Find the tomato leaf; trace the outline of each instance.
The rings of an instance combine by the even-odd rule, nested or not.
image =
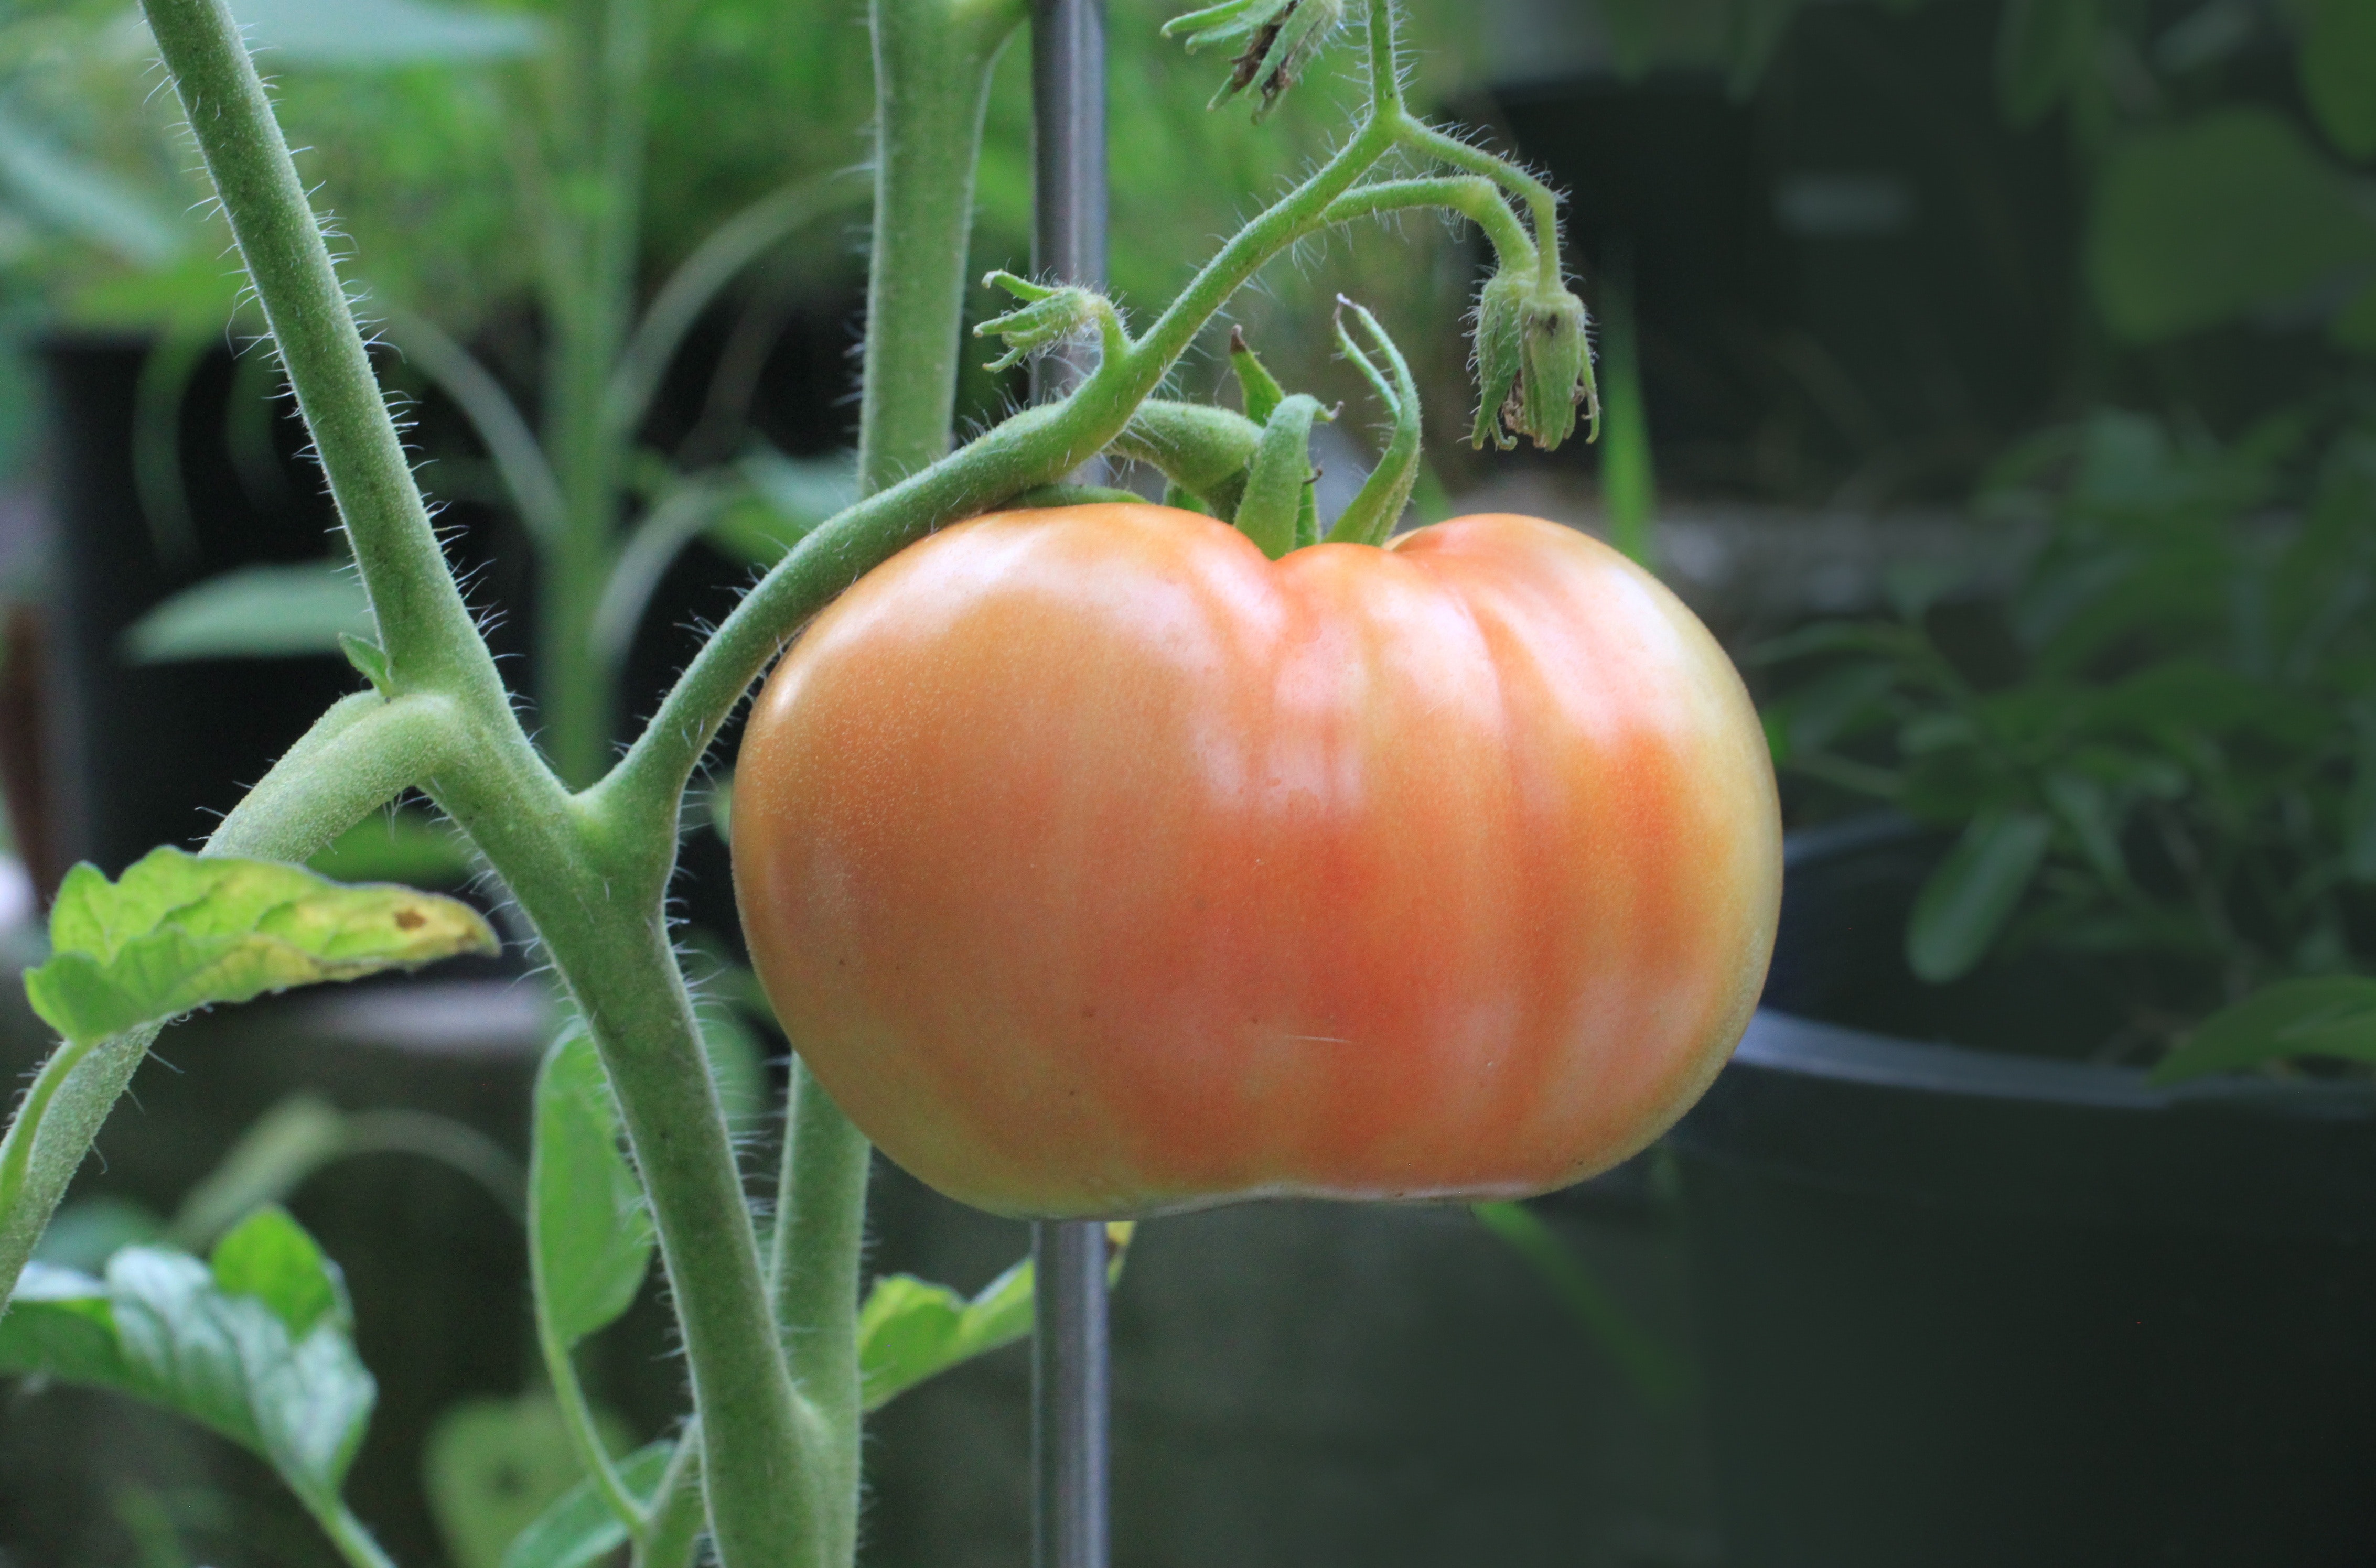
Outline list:
[[[510,1547],[584,1479],[585,1471],[565,1419],[552,1394],[539,1389],[516,1398],[471,1398],[446,1408],[431,1429],[422,1456],[422,1480],[452,1568],[499,1568]],[[624,1422],[608,1415],[598,1417],[606,1448],[614,1453],[624,1446]]]
[[[1919,891],[1908,925],[1906,956],[1914,973],[1926,981],[1942,984],[1969,972],[1981,960],[2034,879],[2054,832],[2050,820],[2035,812],[1997,808],[1981,812]]]
[[[590,1568],[626,1543],[626,1529],[590,1480],[581,1481],[560,1497],[513,1539],[501,1560],[501,1568]],[[663,1440],[647,1445],[618,1463],[618,1476],[630,1494],[648,1507],[653,1504],[677,1443]]]
[[[907,1390],[962,1362],[1016,1342],[1030,1333],[1034,1320],[1034,1265],[1028,1257],[1013,1265],[969,1300],[949,1288],[903,1274],[879,1277],[865,1300],[859,1319],[859,1346],[864,1408],[873,1412]],[[1120,1279],[1133,1227],[1127,1221],[1108,1224],[1109,1284]]]
[[[369,640],[375,629],[366,592],[350,563],[327,560],[309,563],[247,566],[210,577],[157,604],[124,633],[124,648],[130,661],[143,664],[230,658],[265,658],[342,654],[349,640]]]
[[[34,1010],[70,1040],[90,1041],[218,1003],[245,1001],[264,992],[418,966],[460,953],[493,953],[499,945],[483,919],[464,904],[400,886],[338,885],[302,868],[273,862],[197,856],[161,847],[134,864],[113,884],[89,863],[76,866],[65,877],[50,918],[53,957],[24,977]]]
[[[2242,1002],[2211,1016],[2154,1069],[2153,1082],[2164,1085],[2298,1056],[2324,1056],[2376,1063],[2376,980],[2349,975],[2286,980],[2265,986]]]
[[[530,1234],[538,1305],[564,1346],[575,1343],[616,1320],[631,1304],[648,1268],[655,1243],[642,1188],[621,1146],[620,1113],[591,1038],[579,1034],[563,1039],[547,1054],[535,1090],[535,1136],[530,1175]]]
[[[315,1513],[329,1512],[364,1432],[376,1387],[354,1352],[344,1282],[310,1237],[284,1211],[268,1207],[253,1216],[217,1244],[211,1267],[184,1253],[148,1245],[125,1248],[109,1261],[103,1280],[39,1264],[28,1265],[0,1324],[0,1372],[44,1375],[132,1395],[197,1421],[265,1458]]]

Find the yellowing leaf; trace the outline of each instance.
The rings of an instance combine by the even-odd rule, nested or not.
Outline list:
[[[494,953],[498,942],[482,918],[464,904],[401,886],[338,885],[296,866],[200,856],[168,848],[151,851],[113,884],[89,864],[76,866],[62,885],[50,922],[53,957],[25,976],[28,995],[37,1012],[69,1039],[87,1042],[216,1003],[236,1002],[300,985],[355,979],[393,968],[412,968],[458,953]]]

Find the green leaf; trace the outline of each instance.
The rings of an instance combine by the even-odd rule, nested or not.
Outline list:
[[[282,1322],[293,1339],[302,1339],[327,1318],[344,1333],[352,1330],[352,1312],[340,1277],[308,1233],[278,1206],[261,1207],[218,1241],[209,1260],[218,1288],[229,1294],[246,1296],[264,1301]]]
[[[542,48],[546,30],[535,18],[508,12],[459,8],[398,0],[236,0],[232,10],[250,34],[253,47],[268,51],[274,65],[380,68],[422,63],[499,60],[532,53]]]
[[[235,658],[270,658],[322,655],[350,657],[349,641],[368,642],[375,630],[366,593],[350,565],[342,562],[324,561],[300,564],[248,566],[211,577],[157,604],[124,633],[124,656],[137,664]]]
[[[2252,308],[2293,304],[2357,269],[2376,264],[2376,221],[2340,172],[2310,147],[2289,121],[2269,110],[2239,107],[2216,111],[2180,125],[2137,134],[2113,151],[2097,187],[2087,238],[2086,269],[2097,303],[2115,333],[2134,342],[2157,342],[2230,319]]]
[[[952,1289],[903,1274],[878,1277],[859,1313],[859,1347],[864,1408],[873,1412],[907,1390],[962,1362],[1016,1342],[1030,1333],[1033,1323],[1033,1265],[1028,1258],[1013,1265],[968,1301]],[[1108,1224],[1109,1283],[1120,1278],[1133,1229],[1128,1221]]]
[[[947,1287],[902,1274],[878,1277],[861,1308],[859,1327],[864,1408],[873,1411],[908,1389],[963,1361],[1014,1342],[1029,1333],[1033,1321],[1033,1265],[1028,1258],[1012,1266],[969,1301]]]
[[[2058,770],[2049,775],[2044,787],[2048,801],[2078,842],[2084,856],[2099,875],[2113,885],[2126,885],[2129,876],[2113,805],[2101,781],[2078,772]]]
[[[1895,671],[1885,664],[1860,662],[1832,671],[1791,693],[1773,708],[1784,745],[1776,751],[1779,761],[1822,752],[1843,734],[1851,732],[1861,721],[1881,714],[1880,702],[1895,684]]]
[[[2244,1001],[2210,1016],[2156,1066],[2152,1075],[2156,1084],[2169,1084],[2213,1073],[2236,1070],[2298,1056],[2337,1057],[2376,1063],[2376,980],[2350,975],[2282,980],[2263,987]]]
[[[1391,434],[1378,462],[1353,500],[1330,528],[1329,539],[1377,545],[1386,542],[1407,508],[1423,462],[1421,412],[1418,389],[1404,355],[1369,311],[1339,296],[1335,327],[1340,352],[1360,370],[1392,417]],[[1349,308],[1384,363],[1373,362],[1354,340],[1344,325],[1344,312]],[[1307,505],[1317,506],[1307,490]]]
[[[514,1539],[501,1560],[501,1568],[588,1568],[626,1544],[626,1530],[589,1479],[567,1491]],[[646,1445],[618,1465],[618,1474],[626,1490],[647,1507],[654,1503],[676,1445],[671,1440]]]
[[[620,1115],[592,1039],[579,1033],[561,1040],[546,1056],[536,1087],[534,1152],[530,1170],[530,1229],[538,1303],[554,1335],[566,1347],[611,1324],[630,1306],[648,1269],[655,1243],[641,1186],[621,1146]]]
[[[151,1210],[131,1200],[105,1195],[95,1195],[72,1201],[57,1208],[32,1251],[32,1261],[60,1268],[89,1273],[104,1268],[107,1259],[125,1247],[158,1242],[166,1226]]]
[[[343,1282],[307,1236],[281,1210],[262,1210],[219,1245],[213,1269],[184,1253],[145,1245],[125,1249],[109,1261],[103,1280],[41,1265],[29,1265],[0,1323],[0,1372],[43,1375],[129,1394],[197,1421],[265,1458],[314,1513],[328,1514],[364,1431],[376,1392],[349,1337]]]
[[[116,884],[86,862],[67,873],[51,914],[52,958],[24,978],[35,1011],[70,1040],[89,1041],[214,1004],[244,1001],[265,992],[421,965],[460,953],[494,953],[499,944],[482,918],[464,904],[404,887],[338,885],[297,867],[160,848],[128,868]]]
[[[478,1398],[460,1402],[441,1414],[428,1434],[422,1461],[424,1489],[453,1568],[499,1568],[509,1547],[576,1487],[585,1475],[567,1424],[554,1398],[539,1390],[514,1399]],[[609,1449],[624,1447],[625,1424],[613,1415],[599,1418]]]
[[[112,172],[71,156],[5,114],[0,114],[0,188],[14,196],[18,208],[54,227],[101,246],[137,268],[160,268],[184,249],[196,231],[117,180]]]
[[[1995,74],[2002,113],[2013,125],[2026,126],[2039,121],[2061,101],[2086,67],[2097,38],[2099,25],[2094,0],[2007,0],[2001,18],[1996,47]]]
[[[2376,4],[2369,0],[2311,0],[2299,61],[2302,94],[2327,137],[2346,155],[2362,160],[2376,156]]]
[[[1907,932],[1907,956],[1913,972],[1927,982],[1942,983],[1961,977],[1978,964],[2028,888],[2044,858],[2054,831],[2050,820],[2033,811],[1995,809],[1978,814],[1919,893]]]
[[[391,673],[385,652],[378,644],[366,637],[342,633],[337,639],[339,649],[352,668],[363,676],[374,690],[385,695],[390,695]]]

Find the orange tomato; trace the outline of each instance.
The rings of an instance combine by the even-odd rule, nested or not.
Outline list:
[[[736,887],[753,961],[793,1042],[831,1096],[895,1161],[945,1194],[1003,1215],[1136,1216],[1255,1196],[1506,1198],[1569,1184],[1643,1148],[1702,1092],[1738,1039],[1760,990],[1778,912],[1780,826],[1766,744],[1739,677],[1705,627],[1657,581],[1586,535],[1526,517],[1467,517],[1373,547],[1325,543],[1271,561],[1223,523],[1156,505],[1104,505],[990,515],[941,531],[870,573],[810,626],[768,681],[742,742],[731,826]]]

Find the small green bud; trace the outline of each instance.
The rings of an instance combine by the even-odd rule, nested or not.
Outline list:
[[[984,286],[1001,288],[1026,303],[1018,310],[981,322],[973,329],[977,337],[996,335],[1007,345],[1008,352],[984,367],[994,373],[1012,367],[1030,353],[1065,340],[1092,324],[1102,311],[1111,311],[1105,299],[1090,291],[1070,286],[1049,288],[1003,271],[993,271],[984,277]]]
[[[1554,449],[1574,432],[1577,406],[1589,403],[1596,434],[1598,410],[1594,397],[1587,315],[1580,299],[1567,289],[1546,290],[1533,274],[1497,272],[1479,294],[1474,351],[1480,396],[1471,445],[1481,447],[1489,437],[1503,449],[1513,447],[1520,435],[1531,437],[1540,449]]]
[[[1166,38],[1188,33],[1185,47],[1191,53],[1216,44],[1244,44],[1241,52],[1232,60],[1232,74],[1210,104],[1217,108],[1250,87],[1258,86],[1262,100],[1254,117],[1264,119],[1343,20],[1344,0],[1223,0],[1218,4],[1172,18],[1162,30]]]

